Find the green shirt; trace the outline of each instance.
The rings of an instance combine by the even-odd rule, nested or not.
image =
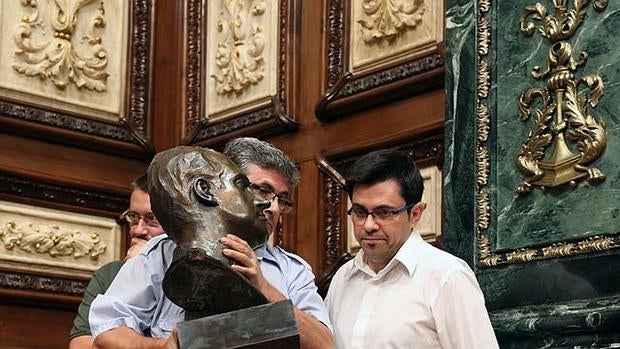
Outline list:
[[[104,265],[94,272],[92,277],[85,290],[82,301],[78,308],[78,313],[74,320],[73,326],[70,332],[69,339],[80,336],[87,335],[91,335],[89,322],[88,321],[89,312],[91,304],[98,294],[103,294],[108,288],[125,261],[114,261]]]

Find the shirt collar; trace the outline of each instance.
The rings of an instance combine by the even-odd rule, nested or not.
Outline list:
[[[385,274],[395,267],[399,263],[404,266],[410,276],[412,276],[418,263],[419,255],[416,251],[417,249],[419,253],[419,247],[423,242],[423,240],[419,234],[414,231],[412,231],[409,237],[386,266],[375,275],[379,277]],[[375,276],[374,271],[364,262],[364,251],[360,250],[355,257],[353,263],[356,270],[365,272],[366,273]]]

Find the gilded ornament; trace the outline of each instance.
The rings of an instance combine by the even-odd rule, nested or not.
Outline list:
[[[479,231],[478,238],[479,264],[483,266],[488,267],[498,265],[501,260],[501,256],[491,253],[490,248],[490,244],[488,235],[483,235]]]
[[[508,263],[525,262],[534,260],[537,254],[537,251],[532,249],[519,249],[517,250],[506,254],[506,259]]]
[[[93,15],[89,22],[88,29],[82,33],[76,32],[80,11],[95,0],[47,1],[47,6],[41,5],[36,1],[27,1],[21,0],[22,6],[31,8],[33,12],[29,15],[23,16],[13,36],[16,46],[14,60],[12,66],[15,71],[26,76],[33,77],[37,76],[44,81],[50,81],[59,89],[63,90],[70,84],[96,92],[102,92],[106,90],[106,82],[109,75],[106,71],[108,63],[106,50],[103,45],[101,36],[97,35],[97,31],[105,29],[106,24],[105,17],[104,2],[101,0],[97,15]],[[48,32],[47,28],[51,28],[52,33]],[[49,36],[49,40],[41,39]]]
[[[524,14],[520,17],[520,27],[523,35],[530,38],[534,33],[537,26],[527,18],[542,22],[538,30],[542,37],[549,40],[550,46],[547,57],[547,66],[544,70],[537,66],[533,68],[531,73],[535,80],[546,80],[546,86],[542,88],[529,88],[519,97],[518,110],[521,120],[526,121],[532,117],[534,125],[520,149],[516,159],[517,168],[529,178],[518,185],[516,192],[520,194],[529,193],[535,187],[546,188],[568,184],[574,187],[578,181],[586,179],[593,184],[604,180],[605,176],[599,169],[587,166],[601,156],[605,150],[607,138],[604,121],[591,115],[587,107],[595,108],[603,94],[604,86],[602,79],[596,75],[586,75],[579,79],[575,79],[575,72],[586,64],[588,55],[583,51],[576,60],[573,56],[573,49],[568,40],[572,38],[585,19],[588,0],[575,0],[572,10],[566,7],[566,0],[553,0],[555,13],[549,14],[546,7],[540,3],[526,6]],[[592,7],[601,12],[606,6],[606,1],[595,1]],[[530,107],[535,100],[540,100],[543,105],[532,114]],[[566,141],[574,143],[573,150]],[[552,147],[551,151],[546,149]]]
[[[98,234],[88,234],[78,231],[70,232],[62,231],[60,227],[55,224],[48,226],[38,226],[32,223],[27,225],[27,227],[19,227],[15,221],[9,221],[0,230],[0,240],[4,245],[7,250],[19,249],[29,253],[48,254],[53,257],[66,256],[72,256],[76,258],[88,255],[93,260],[97,260],[99,255],[103,254],[106,250],[106,246],[100,243],[100,238]]]
[[[477,168],[476,172],[477,184],[480,187],[486,186],[488,182],[489,172],[489,150],[485,147],[478,147],[476,155],[476,160]]]
[[[476,115],[477,137],[479,142],[486,142],[488,138],[490,126],[490,115],[488,107],[486,104],[478,103],[476,110]]]
[[[557,243],[550,246],[542,248],[542,259],[552,258],[571,255],[575,247],[575,245],[571,243]]]
[[[481,55],[487,55],[488,53],[490,38],[490,27],[489,20],[485,17],[479,19],[478,28],[479,28],[478,35],[478,53]]]
[[[485,60],[481,60],[478,65],[477,88],[478,93],[478,97],[484,99],[488,97],[490,88],[490,76],[488,62]]]
[[[394,39],[406,31],[415,28],[422,21],[425,10],[424,4],[424,0],[363,0],[362,7],[365,18],[356,21],[361,25],[362,39],[366,44],[385,39],[390,40]]]
[[[215,63],[218,71],[210,75],[214,79],[216,92],[221,95],[237,95],[263,79],[264,75],[265,64],[263,55],[265,46],[265,39],[262,26],[255,23],[256,19],[264,15],[266,8],[265,2],[261,0],[244,1],[240,0],[222,1],[222,10],[215,26],[224,39],[218,42],[215,54]]]
[[[477,210],[478,228],[483,230],[488,228],[490,220],[490,205],[489,196],[487,192],[483,190],[479,190],[477,196]]]
[[[594,236],[578,243],[578,248],[581,253],[597,251],[602,251],[611,249],[614,245],[614,238],[607,236]]]

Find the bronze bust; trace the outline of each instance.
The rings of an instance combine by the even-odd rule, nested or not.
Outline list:
[[[263,211],[270,203],[248,189],[249,181],[227,157],[213,150],[197,147],[180,146],[156,154],[148,169],[148,185],[152,210],[167,234],[177,245],[172,263],[167,271],[163,281],[164,292],[171,301],[186,310],[186,319],[212,315],[268,303],[265,297],[243,276],[230,268],[232,262],[222,254],[223,246],[218,240],[230,232],[247,241],[253,247],[266,241],[267,231]]]

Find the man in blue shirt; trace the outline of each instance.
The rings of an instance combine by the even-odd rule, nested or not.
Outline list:
[[[89,319],[97,348],[174,348],[178,345],[175,330],[176,324],[184,319],[184,312],[164,295],[161,286],[165,272],[172,261],[175,244],[168,236],[164,235],[150,241],[139,255],[125,264],[105,295],[98,296],[92,305]],[[307,263],[297,256],[263,243],[252,249],[247,242],[233,235],[228,235],[219,240],[225,247],[223,254],[237,262],[232,268],[241,273],[260,290],[270,302],[291,299],[300,334],[301,348],[333,348],[331,328],[325,306],[317,291],[311,270]],[[263,211],[266,218],[269,233],[274,233],[283,214],[291,210],[293,204],[289,197],[290,190],[297,184],[299,177],[296,167],[281,151],[267,143],[251,138],[231,140],[224,151],[249,179],[249,188],[270,202],[270,206]]]

